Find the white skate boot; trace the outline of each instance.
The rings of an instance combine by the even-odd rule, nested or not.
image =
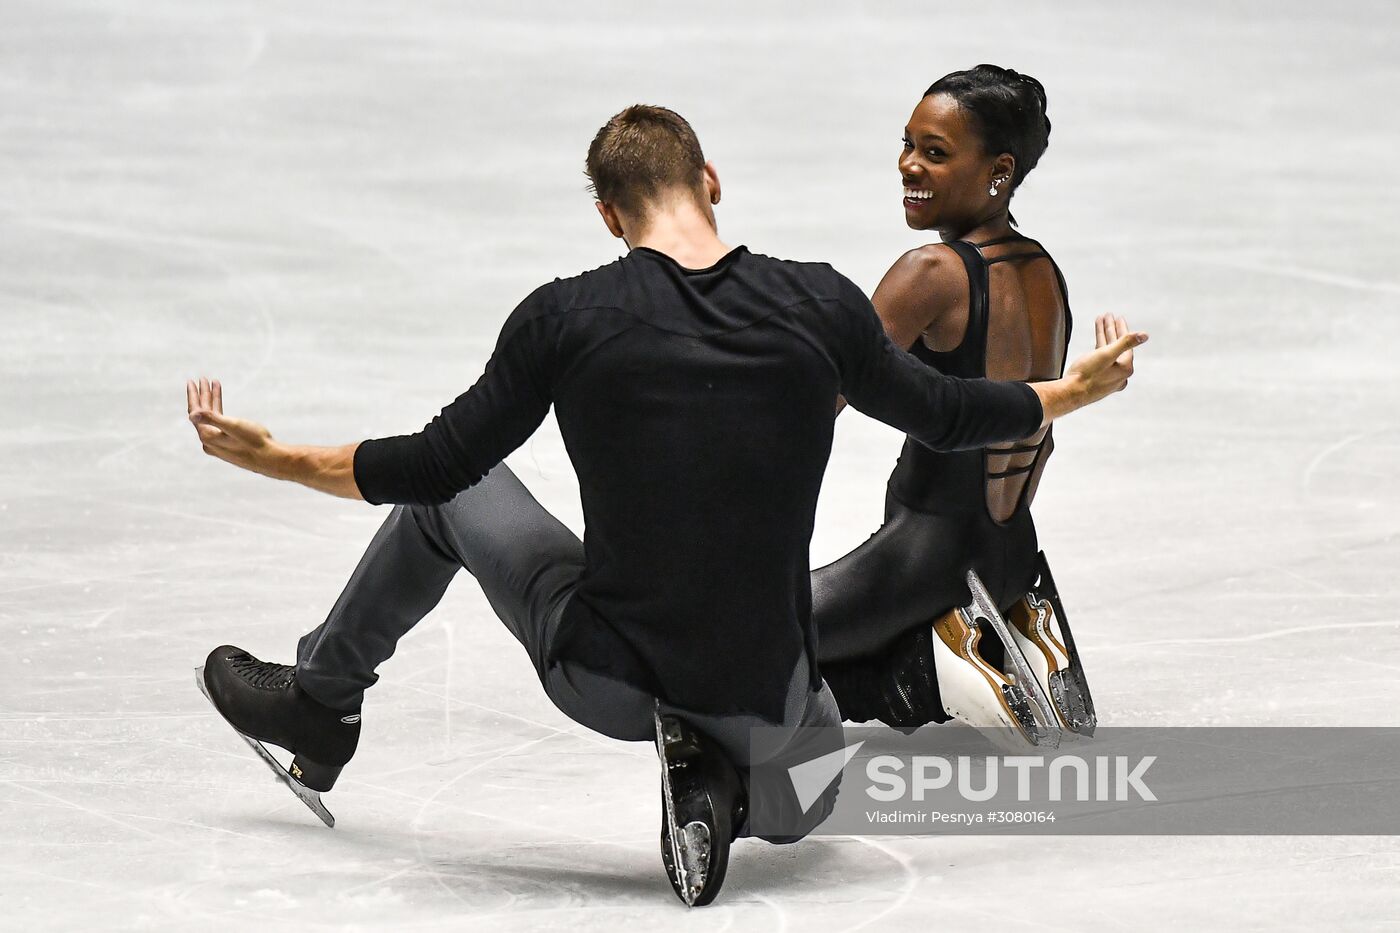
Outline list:
[[[976,728],[997,746],[1013,751],[1024,751],[1026,746],[1057,748],[1062,734],[1062,722],[1049,699],[1047,682],[1037,677],[1037,665],[1032,664],[1015,632],[1008,626],[975,571],[969,570],[966,578],[973,598],[969,605],[951,610],[934,624],[933,652],[943,707],[949,715]],[[1005,662],[999,667],[989,663],[978,648],[988,629],[1004,648]]]

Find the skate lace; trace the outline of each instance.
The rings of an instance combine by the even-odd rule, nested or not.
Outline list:
[[[283,688],[290,685],[295,677],[295,666],[262,661],[246,656],[234,658],[230,662],[230,668],[240,677],[254,686],[262,688]]]
[[[901,640],[887,657],[886,663],[892,662],[887,679],[883,682],[882,699],[884,708],[878,718],[886,724],[897,728],[923,725],[930,722],[946,721],[948,717],[942,708],[932,650],[932,634],[928,628],[923,627]]]
[[[824,666],[823,674],[833,690],[844,718],[854,722],[877,720],[897,728],[917,727],[927,723],[944,721],[948,718],[942,707],[932,653],[931,630],[924,627],[907,634],[880,655]]]

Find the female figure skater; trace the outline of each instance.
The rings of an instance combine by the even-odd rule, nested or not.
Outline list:
[[[1044,88],[1036,79],[995,65],[944,75],[927,90],[906,126],[899,168],[903,180],[905,220],[912,229],[937,231],[941,242],[912,250],[893,264],[872,297],[890,339],[947,375],[1036,381],[1058,378],[1063,372],[1072,324],[1065,285],[1056,263],[1038,242],[1016,232],[1008,202],[1046,149],[1050,130]],[[954,453],[935,453],[909,437],[888,484],[884,525],[863,546],[813,574],[814,619],[819,635],[820,667],[848,721],[875,719],[904,728],[947,720],[934,671],[932,622],[969,599],[966,571],[974,568],[1002,611],[1023,597],[1036,577],[1038,547],[1030,507],[1053,445],[1048,429],[1018,444]],[[994,666],[1000,661],[996,638],[983,638],[982,653]],[[1106,318],[1098,330],[1115,329],[1122,321]]]

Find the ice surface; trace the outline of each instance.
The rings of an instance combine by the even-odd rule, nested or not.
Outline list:
[[[581,171],[586,143],[604,118],[632,101],[666,103],[691,117],[725,181],[721,233],[767,254],[831,261],[867,288],[920,236],[903,228],[895,163],[900,129],[923,87],[944,71],[995,60],[1043,79],[1054,125],[1049,153],[1016,199],[1015,214],[1062,262],[1087,348],[1093,313],[1119,311],[1153,333],[1130,392],[1063,425],[1036,511],[1105,724],[1399,725],[1400,402],[1397,141],[1396,7],[1391,3],[947,4],[450,4],[9,0],[0,6],[0,857],[0,927],[30,930],[244,929],[270,922],[311,929],[976,929],[1373,929],[1400,916],[1400,846],[1388,838],[856,838],[739,846],[719,905],[689,916],[673,899],[657,858],[657,770],[650,747],[614,743],[573,726],[542,697],[527,660],[465,577],[387,665],[366,709],[363,748],[328,799],[340,826],[321,827],[208,709],[189,679],[210,648],[229,640],[277,661],[325,614],[382,513],[236,472],[200,454],[181,405],[185,377],[221,377],[229,409],[298,442],[333,443],[414,429],[473,381],[508,310],[540,282],[608,262],[619,253],[590,208]],[[898,436],[856,415],[842,416],[813,549],[814,563],[837,557],[875,529]],[[574,528],[581,526],[574,480],[552,425],[511,459],[524,481]]]

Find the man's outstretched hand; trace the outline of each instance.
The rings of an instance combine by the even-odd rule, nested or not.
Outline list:
[[[187,381],[187,404],[189,419],[194,426],[203,448],[204,452],[241,468],[271,476],[271,461],[278,452],[266,427],[256,423],[223,415],[222,385],[216,380],[201,379]]]
[[[187,380],[187,411],[205,452],[237,467],[274,478],[292,481],[343,498],[363,499],[353,478],[353,456],[358,444],[335,447],[288,446],[274,441],[267,428],[258,423],[225,415],[223,411],[222,387],[218,380]]]
[[[1044,425],[1075,410],[1098,401],[1125,388],[1134,368],[1134,349],[1147,341],[1148,334],[1131,331],[1122,316],[1102,315],[1095,320],[1096,349],[1078,358],[1070,365],[1060,380],[1031,384],[1041,399],[1045,412]]]
[[[1101,315],[1095,320],[1096,349],[1076,359],[1068,369],[1066,375],[1074,375],[1081,379],[1089,396],[1089,403],[1100,400],[1113,392],[1124,389],[1133,372],[1134,348],[1146,342],[1149,337],[1144,333],[1132,332],[1123,316]]]

